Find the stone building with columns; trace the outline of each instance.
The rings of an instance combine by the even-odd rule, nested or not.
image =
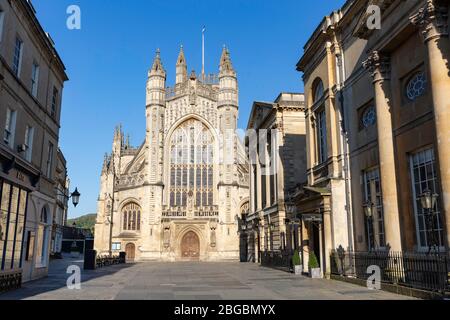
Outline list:
[[[233,67],[228,49],[223,48],[218,75],[198,75],[193,71],[188,75],[185,55],[182,47],[176,63],[176,78],[174,87],[166,87],[166,73],[158,50],[148,75],[146,95],[146,140],[137,148],[131,146],[120,127],[115,130],[112,153],[105,156],[102,173],[95,230],[95,248],[99,254],[126,252],[128,260],[162,260],[166,261],[193,260],[211,261],[216,260],[239,260],[238,218],[248,202],[248,171],[244,148],[236,133],[238,113],[238,88],[237,75]]]
[[[300,93],[281,93],[273,102],[254,102],[250,115],[247,128],[247,134],[245,142],[249,157],[250,189],[249,209],[248,214],[243,222],[245,226],[242,231],[247,252],[247,261],[261,261],[261,254],[268,252],[289,250],[298,245],[298,230],[287,223],[291,217],[286,209],[287,190],[294,188],[298,183],[306,180],[306,150],[305,107],[304,95]]]
[[[450,68],[449,64],[450,46],[448,21],[449,1],[439,0],[406,1],[394,0],[348,0],[342,8],[325,17],[305,46],[305,51],[297,65],[297,70],[302,72],[305,85],[308,156],[308,186],[316,188],[313,193],[304,188],[296,193],[299,212],[322,212],[323,242],[319,248],[325,258],[324,271],[330,273],[330,265],[327,261],[331,251],[341,245],[348,250],[390,249],[394,251],[428,251],[431,237],[437,239],[437,246],[443,250],[449,248],[450,206]],[[419,196],[428,190],[437,195],[432,222],[427,219],[428,212],[421,207]],[[381,29],[369,29],[367,21],[374,13],[367,9],[370,4],[380,7]],[[368,205],[372,210],[372,216],[366,217],[364,209]]]

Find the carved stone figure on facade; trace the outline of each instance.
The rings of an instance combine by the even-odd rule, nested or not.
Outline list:
[[[167,222],[165,225],[164,223],[163,241],[165,249],[170,247],[170,226]]]
[[[212,221],[210,225],[210,246],[214,248],[215,246],[216,248],[216,233],[217,223],[216,221]]]
[[[188,216],[192,216],[193,215],[194,207],[194,198],[193,193],[191,190],[188,194],[187,205]]]

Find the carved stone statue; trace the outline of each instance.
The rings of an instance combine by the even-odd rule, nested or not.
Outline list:
[[[164,232],[163,236],[164,246],[165,248],[169,248],[170,246],[170,226],[169,224],[165,224],[164,227]]]
[[[194,196],[192,191],[191,190],[188,194],[187,203],[187,207],[188,217],[190,217],[190,219],[193,215],[194,207]]]
[[[216,245],[216,234],[217,222],[215,221],[210,223],[210,245],[211,247],[215,247]]]
[[[211,228],[210,240],[211,244],[210,242],[211,247],[215,247],[216,245],[216,230],[215,228]]]

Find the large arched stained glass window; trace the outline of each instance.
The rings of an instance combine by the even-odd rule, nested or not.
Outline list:
[[[170,142],[170,166],[169,179],[170,183],[169,192],[169,196],[170,206],[186,206],[190,192],[194,198],[195,206],[212,206],[214,201],[213,192],[213,174],[214,140],[211,132],[202,122],[194,119],[190,119],[182,123],[173,133]]]
[[[132,202],[124,206],[122,210],[122,214],[123,230],[126,231],[140,231],[141,217],[141,208],[136,203]]]

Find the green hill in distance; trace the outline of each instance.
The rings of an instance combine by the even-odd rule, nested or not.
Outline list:
[[[94,213],[92,214],[88,214],[81,216],[77,218],[69,219],[68,218],[66,226],[73,226],[74,222],[78,228],[89,229],[94,233],[95,224],[96,220],[96,214]]]

